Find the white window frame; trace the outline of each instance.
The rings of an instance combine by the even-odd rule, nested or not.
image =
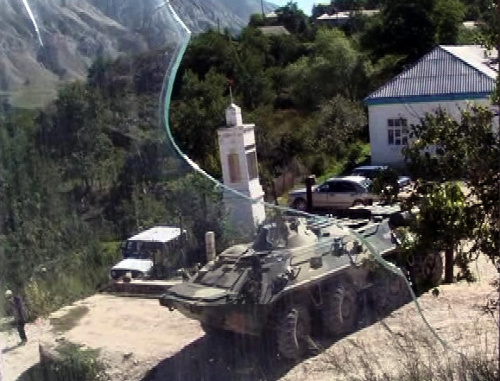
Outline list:
[[[407,119],[399,117],[400,118],[389,118],[387,121],[387,142],[389,146],[405,146],[408,142],[409,128]]]

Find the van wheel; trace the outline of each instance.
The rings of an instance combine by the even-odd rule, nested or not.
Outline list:
[[[297,305],[289,308],[285,314],[279,319],[276,332],[277,336],[278,351],[285,359],[295,360],[299,359],[305,355],[309,348],[311,328],[311,320],[309,312],[304,306]]]

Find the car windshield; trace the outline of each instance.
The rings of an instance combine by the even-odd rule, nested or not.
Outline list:
[[[163,244],[156,242],[134,241],[127,241],[123,250],[122,254],[123,258],[148,259],[152,259],[156,251],[157,252],[162,252],[163,248]]]
[[[373,180],[380,172],[384,170],[385,167],[374,167],[372,168],[361,168],[355,169],[352,173],[352,175],[354,175],[366,177]]]

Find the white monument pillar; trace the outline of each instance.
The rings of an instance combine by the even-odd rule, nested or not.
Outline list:
[[[252,231],[259,224],[265,220],[265,209],[263,203],[264,192],[259,180],[254,124],[243,124],[242,116],[240,107],[232,103],[226,110],[226,127],[218,129],[219,150],[224,184],[249,197],[251,201],[242,198],[229,191],[224,191],[224,204],[234,227]]]

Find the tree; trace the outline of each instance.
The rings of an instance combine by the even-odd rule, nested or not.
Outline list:
[[[213,31],[208,31],[193,38],[190,43],[182,62],[182,70],[180,74],[183,75],[184,71],[189,70],[197,74],[199,78],[204,78],[207,73],[212,69],[226,76],[230,77],[234,75],[237,56],[234,47],[234,42],[231,36]]]
[[[276,13],[278,17],[278,23],[286,28],[290,32],[294,34],[305,34],[309,31],[310,27],[307,15],[303,11],[299,9],[296,2],[289,1],[286,5],[277,9]]]
[[[465,16],[465,8],[459,0],[440,0],[436,2],[433,18],[436,25],[436,39],[437,43],[451,45],[456,44],[460,29]]]
[[[413,61],[419,58],[433,47],[435,40],[436,28],[432,19],[433,0],[422,0],[410,2],[403,0],[396,0],[388,2],[382,11],[382,29],[380,32],[380,48],[383,53],[403,54],[407,56],[409,61]]]
[[[235,71],[235,81],[237,93],[241,98],[243,107],[252,110],[261,104],[267,104],[273,102],[272,84],[265,72],[265,68],[274,64],[274,59],[270,52],[270,47],[271,43],[270,39],[257,29],[253,28],[247,28],[240,34],[240,42],[237,51],[237,65]]]
[[[298,40],[296,36],[292,35],[273,35],[269,36],[270,40],[269,53],[272,57],[274,66],[284,67],[296,61],[301,56],[305,54],[304,50]]]
[[[417,237],[410,249],[412,253],[425,252],[439,252],[444,249],[445,253],[445,283],[451,283],[455,280],[453,270],[455,263],[454,254],[459,248],[462,240],[467,239],[474,228],[474,221],[468,213],[465,195],[457,182],[446,182],[444,183],[428,183],[421,185],[418,191],[426,195],[419,200],[419,211],[417,217],[411,226],[411,230]],[[462,272],[461,276],[472,281],[472,276],[467,266],[468,260],[462,260],[457,263],[461,268]],[[459,252],[458,257],[463,258],[464,253]]]
[[[459,31],[465,12],[463,5],[459,0],[418,0],[414,1],[398,0],[386,1],[378,17],[374,17],[369,26],[364,32],[361,40],[366,49],[370,50],[379,58],[387,54],[402,55],[407,57],[406,63],[411,63],[418,59],[428,52],[437,44],[451,44],[457,41]]]
[[[362,108],[360,105],[341,96],[337,95],[328,101],[322,104],[317,114],[317,126],[315,133],[313,144],[318,150],[328,155],[339,158],[347,154],[347,147],[358,139],[363,129],[366,125],[366,117]]]
[[[365,85],[359,86],[366,75],[363,56],[355,49],[353,45],[341,31],[335,30],[322,29],[317,34],[313,47],[313,54],[309,57],[302,57],[293,64],[288,66],[286,70],[291,86],[292,97],[297,107],[314,110],[322,103],[339,94],[350,99],[357,99]]]
[[[214,70],[210,70],[206,75],[204,80],[200,80],[195,73],[188,71],[184,74],[181,98],[174,103],[172,111],[172,128],[174,136],[183,150],[194,160],[211,173],[220,173],[217,160],[213,161],[209,158],[213,155],[217,157],[217,129],[225,125],[224,112],[229,103],[229,99],[225,95],[227,88],[227,79]]]
[[[89,87],[82,83],[75,82],[63,88],[55,102],[55,107],[50,123],[44,124],[40,136],[40,141],[50,151],[53,158],[57,158],[66,162],[65,169],[65,176],[69,179],[81,178],[81,187],[90,191],[92,187],[104,184],[106,177],[106,167],[110,164],[107,160],[111,155],[112,144],[106,131],[108,124],[107,113],[102,96],[96,89]]]
[[[8,114],[0,123],[0,144],[2,148],[0,156],[0,203],[1,207],[0,232],[1,249],[0,254],[2,282],[22,293],[35,289],[33,285],[38,272],[42,267],[49,277],[42,283],[37,283],[37,292],[30,301],[31,308],[41,305],[40,296],[46,298],[43,305],[57,306],[94,288],[98,281],[102,280],[103,258],[96,245],[96,236],[91,233],[88,225],[77,218],[68,204],[58,166],[53,160],[38,149],[36,136],[37,128],[34,113],[18,111]],[[35,310],[34,314],[47,311]],[[59,287],[57,295],[52,294]],[[72,282],[68,280],[71,274]]]
[[[433,231],[444,237],[435,237],[435,242],[444,242],[446,249],[456,248],[461,239],[471,239],[475,242],[468,252],[459,254],[458,259],[464,266],[479,251],[487,255],[493,260],[498,260],[500,251],[500,205],[498,201],[500,185],[500,143],[498,124],[493,124],[494,116],[490,109],[474,105],[462,111],[460,120],[456,120],[441,109],[435,114],[427,114],[419,125],[413,126],[409,146],[403,150],[409,170],[421,182],[416,191],[423,197],[425,207],[430,211],[421,217],[421,226],[434,226]],[[463,196],[458,193],[457,188],[446,184],[451,181],[463,181],[465,190]]]
[[[365,7],[366,0],[335,0],[332,2],[334,7],[339,11],[359,10]]]
[[[261,27],[266,25],[266,21],[265,16],[260,13],[256,13],[258,14],[252,14],[250,17],[249,23],[248,26],[253,27]]]

